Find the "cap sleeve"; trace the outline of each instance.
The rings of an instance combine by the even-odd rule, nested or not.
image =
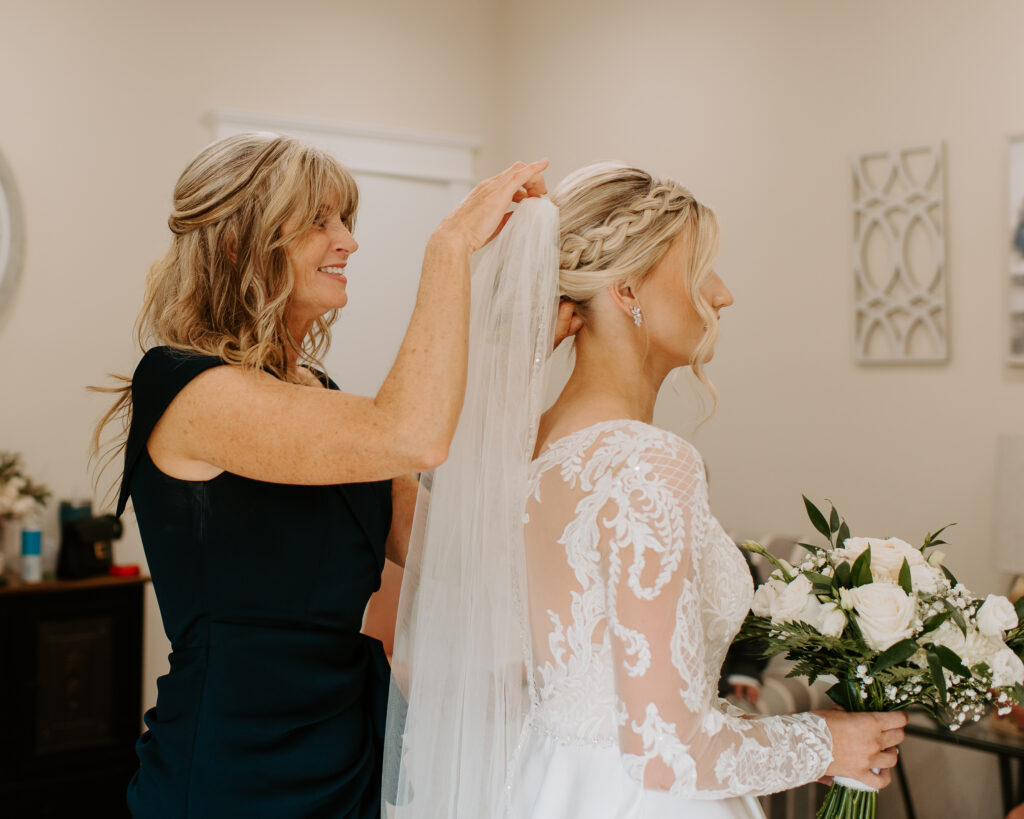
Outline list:
[[[146,352],[136,368],[132,380],[131,420],[125,451],[125,462],[116,511],[117,516],[122,515],[130,495],[133,473],[153,429],[177,394],[193,379],[206,370],[227,364],[222,359],[179,350],[164,346],[153,348]]]

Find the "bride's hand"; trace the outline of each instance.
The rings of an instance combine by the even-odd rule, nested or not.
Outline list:
[[[443,220],[432,238],[446,238],[456,240],[471,252],[477,250],[496,236],[511,215],[507,208],[514,202],[518,202],[528,197],[538,197],[548,192],[542,173],[548,166],[548,159],[528,164],[518,162],[500,174],[479,183],[453,211]]]
[[[898,758],[898,745],[903,741],[907,715],[902,712],[884,712],[850,713],[838,708],[814,712],[825,719],[833,738],[833,761],[825,772],[827,776],[842,776],[854,779],[877,789],[883,789],[891,780],[890,769],[895,766]],[[878,775],[872,769],[879,770]]]

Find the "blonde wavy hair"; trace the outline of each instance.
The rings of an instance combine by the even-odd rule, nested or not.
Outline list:
[[[704,369],[704,362],[718,337],[718,321],[714,311],[701,295],[701,287],[712,270],[718,250],[719,229],[715,214],[675,180],[657,178],[637,168],[618,163],[604,162],[583,167],[564,179],[550,197],[560,211],[560,253],[559,296],[573,302],[585,325],[590,318],[590,300],[610,284],[638,286],[663,256],[674,239],[682,233],[688,237],[689,251],[685,270],[687,294],[708,329],[689,361],[692,371],[717,405],[717,394]]]
[[[301,363],[319,368],[330,343],[329,327],[337,318],[337,310],[316,319],[306,338],[292,338],[284,317],[295,281],[285,248],[334,212],[353,230],[358,201],[357,185],[349,172],[332,155],[296,138],[270,133],[244,133],[219,140],[204,148],[189,164],[176,182],[169,224],[172,235],[169,250],[150,268],[143,305],[135,326],[140,348],[159,345],[215,357],[247,369],[268,371],[284,381],[309,382],[309,369],[287,372],[286,349],[295,350]],[[98,472],[102,472],[122,449],[131,418],[131,378],[114,376],[123,383],[116,387],[91,387],[96,391],[118,394],[115,403],[95,428],[92,445],[93,459],[100,454],[102,430],[117,417],[122,425]]]

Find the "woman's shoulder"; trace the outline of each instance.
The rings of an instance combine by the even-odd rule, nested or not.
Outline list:
[[[620,418],[596,422],[563,436],[548,444],[537,460],[563,461],[568,458],[586,461],[595,459],[616,464],[628,463],[635,468],[642,460],[644,465],[655,470],[664,469],[674,471],[704,471],[703,459],[693,444],[673,432],[636,419]]]

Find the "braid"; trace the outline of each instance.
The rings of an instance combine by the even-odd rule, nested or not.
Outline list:
[[[670,214],[680,214],[696,202],[690,193],[676,183],[669,181],[659,182],[652,180],[653,184],[649,192],[622,208],[612,211],[601,224],[565,234],[562,239],[560,265],[565,270],[600,270],[611,266],[607,263],[620,253],[629,239],[651,232],[652,224]]]
[[[663,256],[674,239],[685,231],[692,239],[686,273],[688,294],[699,314],[711,328],[695,352],[691,363],[694,374],[714,397],[716,392],[704,374],[703,362],[717,335],[717,320],[700,295],[700,284],[712,267],[717,248],[717,222],[712,212],[697,201],[687,189],[672,179],[657,179],[642,170],[616,163],[600,163],[580,169],[562,181],[550,198],[560,210],[560,253],[559,290],[562,297],[574,302],[585,327],[590,321],[590,299],[610,285],[626,283],[638,285]]]

